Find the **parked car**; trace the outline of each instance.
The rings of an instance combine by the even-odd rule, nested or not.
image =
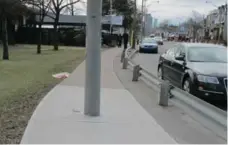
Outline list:
[[[157,41],[157,42],[159,45],[163,45],[163,38],[161,37],[157,37],[159,36],[153,38]]]
[[[155,34],[151,34],[150,37],[153,38],[155,37]]]
[[[198,97],[205,99],[212,100],[223,101],[227,100],[227,48],[223,46],[213,44],[189,43],[184,43],[174,46],[176,47],[171,48],[165,53],[161,55],[159,59],[158,70],[158,78],[168,80],[172,84]]]
[[[169,34],[168,39],[168,41],[173,41],[175,39],[175,35],[173,34]]]
[[[169,38],[165,37],[164,36],[163,41],[168,41],[168,39]]]
[[[148,52],[152,53],[150,52],[158,53],[158,45],[156,40],[152,38],[148,37],[149,38],[144,38],[140,44],[139,47],[139,51],[140,53],[144,52]]]

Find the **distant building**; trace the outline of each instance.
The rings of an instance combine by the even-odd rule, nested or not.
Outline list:
[[[159,27],[158,20],[157,18],[153,17],[152,18],[152,28],[154,28],[154,29]]]
[[[153,30],[154,26],[154,17],[152,17],[152,23],[151,21],[152,27]]]
[[[211,39],[218,40],[225,40],[227,39],[226,33],[227,35],[226,31],[227,25],[225,24],[227,20],[227,5],[223,5],[219,7],[217,7],[219,8],[212,11],[207,15],[206,22],[206,26],[205,30],[206,28],[210,33],[210,35]]]
[[[180,24],[177,29],[177,32],[176,32],[178,35],[185,36],[188,34],[188,29],[184,24]]]
[[[156,28],[158,27],[158,19],[156,18],[154,18],[153,24],[155,29]]]
[[[145,36],[149,36],[152,32],[152,23],[153,19],[151,15],[152,14],[146,14],[145,16],[145,20],[144,33]]]

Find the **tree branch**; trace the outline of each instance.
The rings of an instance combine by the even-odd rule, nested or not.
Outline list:
[[[62,0],[59,2],[59,6],[61,6],[64,0]]]
[[[59,8],[60,10],[60,11],[70,5],[76,4],[77,3],[81,1],[82,0],[76,0],[72,2],[64,5]]]
[[[55,10],[54,9],[50,7],[51,12],[54,14],[56,14]]]
[[[50,1],[46,4],[44,4],[44,0],[37,1],[37,0],[35,1],[37,2],[33,1],[31,3],[31,0],[27,0],[26,3],[27,4],[31,4],[31,5],[36,7],[43,11],[48,11],[48,10],[50,6],[51,0],[48,0]]]
[[[47,13],[47,15],[46,13],[47,17],[52,18],[50,19],[54,19],[56,18],[52,16]]]
[[[46,7],[44,9],[44,15],[45,17],[48,13],[50,8],[51,0],[50,0]]]
[[[57,4],[56,4],[55,0],[51,0],[52,3],[55,9],[57,8]]]

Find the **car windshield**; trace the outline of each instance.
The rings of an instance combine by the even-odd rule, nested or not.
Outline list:
[[[154,39],[150,38],[146,38],[144,39],[143,39],[142,43],[156,43],[156,41]]]
[[[191,47],[190,49],[189,47],[188,54],[188,60],[194,62],[210,62],[227,63],[227,50],[226,48],[216,47]]]

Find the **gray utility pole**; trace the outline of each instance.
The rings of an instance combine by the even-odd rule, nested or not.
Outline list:
[[[84,110],[84,114],[90,116],[99,116],[100,114],[100,85],[101,65],[101,51],[100,53],[101,47],[101,21],[102,15],[101,17],[102,11],[102,0],[87,0],[87,11],[86,36],[87,41],[86,42],[86,47],[87,51],[86,58],[86,76],[85,91]]]
[[[144,0],[144,4],[143,2],[144,8],[143,6],[144,10],[143,9],[144,13],[144,17],[143,30],[143,35],[145,38],[146,26],[146,22],[147,18],[146,20],[147,16],[146,18],[147,10],[147,0]]]
[[[133,34],[133,37],[132,48],[136,48],[136,34],[137,30],[136,32],[137,17],[137,0],[134,0],[134,17],[132,25],[133,32],[132,30]]]
[[[223,35],[223,39],[227,44],[227,3],[226,1],[225,8],[225,17],[224,28]]]
[[[113,8],[113,4],[112,0],[110,0],[110,35],[112,32],[112,20]]]
[[[145,22],[144,17],[144,0],[142,0],[142,5],[141,10],[142,8],[141,12],[142,10],[142,17],[141,30],[141,41],[142,41],[144,33],[144,20]]]

